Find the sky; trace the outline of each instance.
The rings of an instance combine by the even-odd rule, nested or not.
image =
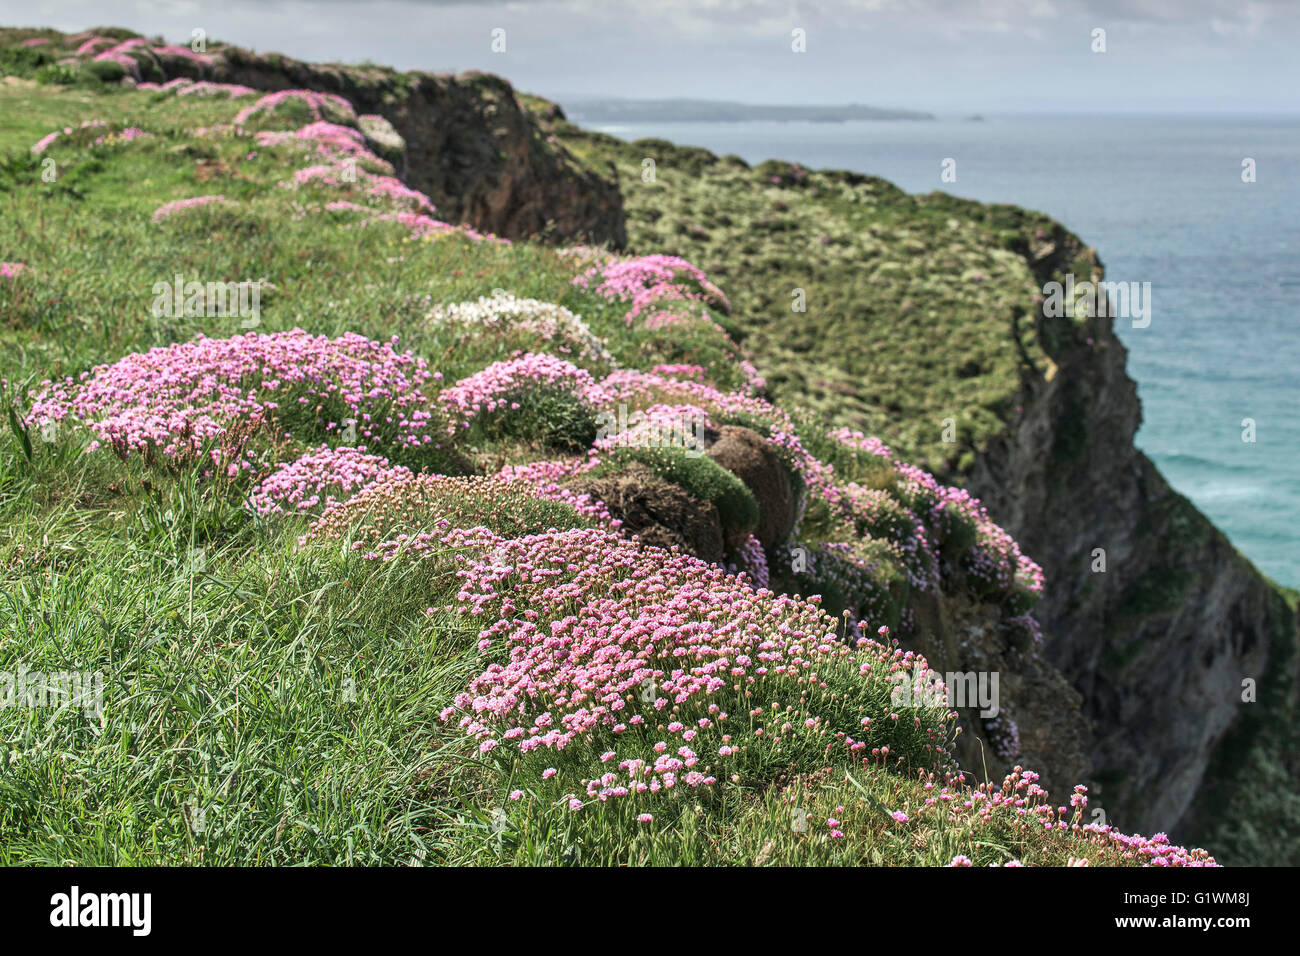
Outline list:
[[[818,0],[812,3],[763,0],[539,0],[535,2],[444,2],[440,0],[288,0],[274,3],[256,0],[0,0],[0,25],[49,26],[73,32],[97,25],[115,25],[185,43],[197,28],[216,39],[312,61],[371,62],[441,72],[478,69],[501,74],[522,90],[564,101],[579,97],[696,98],[787,104],[859,103],[948,114],[1026,112],[1204,112],[1267,113],[1300,111],[1300,0]],[[802,31],[804,52],[794,52],[796,31]]]

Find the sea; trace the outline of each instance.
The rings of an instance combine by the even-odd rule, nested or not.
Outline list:
[[[1260,570],[1282,585],[1300,587],[1300,216],[1300,116],[1226,115],[1022,115],[920,121],[664,123],[590,124],[623,140],[656,137],[758,162],[774,157],[816,168],[842,168],[879,176],[914,194],[941,190],[980,201],[1012,203],[1048,213],[1097,249],[1109,280],[1150,285],[1150,318],[1116,318],[1116,330],[1130,352],[1128,372],[1138,384],[1144,420],[1135,440],[1176,489],[1192,500]]]

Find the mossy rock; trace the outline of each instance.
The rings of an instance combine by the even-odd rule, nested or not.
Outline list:
[[[708,562],[720,562],[724,556],[723,532],[717,508],[712,503],[695,498],[680,486],[661,477],[645,464],[632,462],[620,470],[595,477],[585,476],[568,485],[574,492],[589,494],[605,503],[612,516],[623,522],[623,530],[635,535],[647,544],[688,553]]]
[[[715,439],[704,449],[707,456],[740,479],[754,496],[758,506],[758,518],[755,535],[766,550],[770,551],[788,540],[794,527],[796,501],[794,488],[788,472],[769,444],[754,430],[739,426],[727,425],[720,428]]]
[[[621,470],[633,463],[643,464],[662,478],[679,486],[696,500],[708,502],[716,507],[722,530],[724,549],[737,547],[757,525],[760,516],[758,503],[753,494],[739,478],[707,456],[680,447],[642,448],[615,448],[607,457],[605,462],[590,474],[597,476]]]

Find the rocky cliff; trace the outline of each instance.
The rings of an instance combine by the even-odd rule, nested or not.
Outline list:
[[[542,237],[622,246],[626,240],[621,199],[616,180],[579,164],[557,141],[546,139],[533,115],[522,106],[509,82],[489,74],[469,72],[458,75],[396,71],[385,68],[306,64],[277,54],[256,54],[229,46],[213,55],[212,78],[268,91],[299,88],[338,93],[353,103],[359,112],[384,116],[405,141],[405,177],[410,185],[429,195],[448,222],[467,222],[506,238]]]
[[[740,160],[651,140],[625,144],[557,122],[561,137],[578,155],[614,160],[623,174],[631,246],[686,255],[726,281],[749,346],[783,401],[812,403],[830,416],[877,434],[979,497],[1045,571],[1048,585],[1036,615],[1043,624],[1045,662],[1017,661],[982,641],[978,615],[952,606],[935,614],[924,651],[940,666],[999,668],[1017,674],[1008,691],[1025,730],[1021,753],[1057,777],[1078,773],[1113,823],[1207,842],[1231,862],[1295,863],[1296,841],[1266,835],[1294,832],[1296,637],[1294,600],[1261,575],[1193,505],[1173,490],[1133,443],[1142,412],[1112,318],[1048,319],[1039,303],[1048,280],[1103,278],[1102,262],[1078,237],[1044,215],[944,196],[907,196],[871,177],[773,162],[752,169]],[[647,185],[639,172],[654,157],[658,182]],[[804,292],[809,300],[805,314],[790,305]]]
[[[1262,724],[1285,724],[1293,706],[1295,617],[1284,598],[1193,505],[1173,490],[1132,441],[1142,418],[1134,381],[1126,373],[1126,349],[1114,332],[1114,318],[1093,316],[1075,335],[1043,336],[1060,344],[1052,352],[1053,369],[1025,375],[1022,414],[978,458],[968,485],[1044,566],[1050,585],[1038,612],[1045,628],[1047,654],[1081,693],[1095,734],[1091,746],[1099,802],[1139,829],[1199,832],[1209,826],[1233,786],[1227,750],[1252,748]],[[1060,232],[1025,252],[1037,275],[1046,283],[1079,259],[1078,239]],[[1101,279],[1101,264],[1090,254],[1093,279]],[[1257,699],[1248,701],[1250,683],[1257,685]]]

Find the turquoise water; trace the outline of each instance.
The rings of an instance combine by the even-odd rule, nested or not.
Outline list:
[[[1151,322],[1146,329],[1117,318],[1116,331],[1130,350],[1129,373],[1137,381],[1145,418],[1136,440],[1176,488],[1193,500],[1258,567],[1280,583],[1300,587],[1300,201],[1300,118],[1021,116],[927,122],[640,124],[603,128],[622,138],[659,137],[757,161],[775,157],[823,168],[846,168],[884,177],[910,192],[945,191],[983,201],[1008,202],[1045,211],[1097,249],[1110,280],[1151,284]],[[957,182],[940,182],[941,162],[956,159]],[[1242,183],[1242,159],[1255,159],[1256,183]],[[1243,418],[1255,420],[1255,443],[1243,442]]]

